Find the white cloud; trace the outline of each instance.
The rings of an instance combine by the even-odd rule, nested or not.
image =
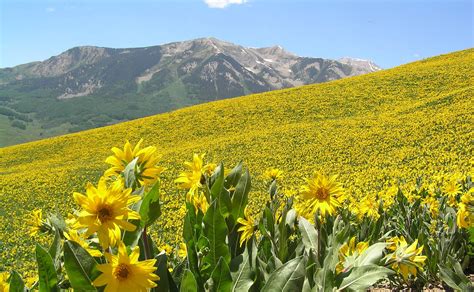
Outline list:
[[[249,0],[204,0],[205,3],[211,8],[219,8],[221,9],[226,7],[232,4],[238,4],[238,5],[246,3]]]
[[[50,7],[46,8],[46,10],[47,13],[52,13],[56,11],[56,8],[54,7]]]
[[[414,52],[413,57],[418,58],[420,57],[420,54],[416,53],[415,54]]]

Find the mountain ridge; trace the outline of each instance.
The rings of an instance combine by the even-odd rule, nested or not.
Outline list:
[[[164,112],[199,103],[308,84],[319,83],[374,72],[382,69],[372,62],[346,58],[341,61],[309,57],[301,57],[287,51],[278,45],[264,48],[249,48],[213,38],[200,38],[192,40],[138,48],[110,48],[91,46],[75,47],[41,62],[33,62],[10,68],[0,69],[0,125],[5,126],[4,135],[0,130],[0,146],[22,142],[69,132],[74,132]],[[18,137],[11,140],[7,135]]]

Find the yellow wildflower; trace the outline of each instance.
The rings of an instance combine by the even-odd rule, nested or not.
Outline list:
[[[197,210],[201,210],[205,214],[209,206],[209,204],[205,195],[203,194],[205,193],[200,192],[199,195],[193,195],[189,193],[186,195],[187,201],[192,203],[194,206],[197,213]]]
[[[108,156],[105,162],[113,166],[105,171],[104,176],[108,177],[113,176],[120,176],[128,164],[136,158],[138,158],[137,163],[137,168],[138,170],[136,175],[140,185],[146,185],[153,184],[165,169],[164,167],[157,166],[160,157],[157,153],[156,147],[150,146],[140,149],[143,139],[141,139],[134,148],[129,141],[126,141],[124,148],[122,150],[116,147],[111,148],[114,155]]]
[[[387,261],[391,263],[391,268],[402,275],[405,281],[409,280],[408,279],[409,275],[417,276],[417,269],[422,270],[424,262],[427,257],[422,255],[423,245],[417,248],[418,240],[415,240],[409,247],[404,237],[400,236],[401,237],[394,237],[387,242],[390,244],[387,248],[395,252],[387,256]]]
[[[9,277],[10,276],[8,272],[0,272],[0,292],[7,292],[9,291],[10,285],[8,281]]]
[[[165,251],[165,252],[167,255],[171,255],[173,251],[173,247],[172,247],[168,244],[162,244],[164,245],[160,246],[160,250]]]
[[[331,176],[329,178],[319,172],[315,172],[313,178],[306,180],[308,184],[301,187],[300,195],[297,197],[297,201],[295,207],[299,214],[311,220],[313,215],[319,210],[324,217],[327,214],[331,215],[336,212],[336,208],[340,206],[339,197],[343,195],[343,189],[341,184],[336,181],[337,175]]]
[[[30,288],[31,289],[38,280],[38,276],[30,276],[25,279],[25,283],[26,287]]]
[[[459,203],[458,206],[457,216],[456,220],[458,227],[463,228],[469,228],[471,227],[473,222],[474,222],[474,216],[472,212],[471,213],[467,204],[463,203]]]
[[[96,232],[100,243],[103,248],[116,245],[117,241],[121,238],[121,228],[128,231],[134,231],[136,226],[126,220],[131,219],[139,219],[140,217],[136,211],[131,210],[128,206],[140,200],[140,196],[131,195],[131,189],[124,189],[120,181],[115,181],[108,187],[105,179],[101,178],[98,184],[98,189],[89,183],[86,189],[86,195],[78,193],[74,193],[74,199],[82,208],[78,216],[76,227],[79,228],[85,227],[87,230],[84,236],[88,237]]]
[[[461,193],[461,186],[457,181],[455,178],[452,178],[447,181],[442,190],[444,194],[448,195],[450,197],[455,197],[456,195]]]
[[[280,170],[276,168],[270,168],[265,171],[264,176],[267,179],[272,181],[274,180],[281,179],[283,175],[283,171]]]
[[[366,195],[359,204],[359,209],[358,216],[360,220],[365,216],[374,220],[377,220],[380,216],[379,212],[378,211],[379,207],[379,203],[375,195]]]
[[[157,260],[153,259],[142,261],[138,261],[139,255],[139,248],[135,247],[129,256],[124,244],[120,242],[118,245],[118,255],[113,255],[106,252],[107,263],[98,265],[98,270],[102,272],[102,274],[92,282],[94,286],[102,286],[106,285],[105,292],[126,291],[140,291],[145,292],[149,289],[157,286],[156,281],[160,279],[154,272],[157,268],[153,266]]]
[[[29,214],[29,217],[26,223],[29,225],[29,234],[30,236],[34,236],[44,229],[44,222],[42,218],[42,210],[40,209],[35,209],[37,210],[33,210],[31,214]]]
[[[436,218],[438,216],[439,212],[439,208],[440,204],[438,200],[435,197],[431,196],[427,196],[423,201],[424,205],[425,203],[429,209],[432,216],[432,217]]]
[[[240,238],[240,246],[242,246],[244,242],[248,241],[252,236],[254,231],[255,226],[254,219],[250,216],[248,207],[246,207],[244,211],[244,217],[246,218],[239,218],[238,217],[237,222],[243,226],[238,227],[238,232],[242,232]]]
[[[355,258],[361,254],[368,248],[369,244],[370,243],[362,241],[357,243],[357,246],[355,243],[355,237],[352,237],[349,241],[349,243],[344,243],[341,247],[339,251],[339,262],[336,268],[336,272],[339,273],[344,272],[352,267],[346,265],[346,259],[350,257],[351,257]]]
[[[187,247],[185,243],[180,243],[179,246],[178,252],[178,256],[181,258],[186,258],[187,256]]]
[[[180,189],[187,189],[189,194],[193,194],[205,183],[203,175],[203,172],[206,172],[206,168],[204,168],[203,163],[203,159],[206,154],[193,154],[193,162],[186,162],[183,164],[189,168],[190,172],[182,172],[179,176],[175,181]]]
[[[83,235],[78,234],[77,230],[71,229],[67,232],[69,233],[64,232],[64,234],[65,238],[71,241],[73,241],[77,243],[88,252],[91,256],[96,257],[101,257],[102,253],[98,250],[91,248],[87,242]]]

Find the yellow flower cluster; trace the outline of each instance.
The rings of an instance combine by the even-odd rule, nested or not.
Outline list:
[[[177,247],[181,242],[184,195],[176,187],[174,180],[183,169],[182,162],[192,153],[206,153],[209,161],[224,161],[228,169],[243,159],[253,175],[249,209],[252,214],[258,214],[267,197],[268,180],[262,178],[266,169],[276,167],[286,174],[277,180],[281,190],[296,190],[314,169],[328,171],[332,174],[339,174],[338,181],[343,185],[346,201],[340,208],[358,207],[359,202],[365,202],[369,208],[368,200],[375,194],[385,207],[391,204],[399,186],[413,186],[419,176],[427,186],[432,183],[446,182],[450,174],[472,175],[474,130],[472,120],[474,108],[466,105],[473,102],[474,64],[474,48],[367,75],[320,84],[253,95],[185,108],[177,111],[83,132],[0,149],[0,265],[8,270],[17,269],[25,276],[35,269],[32,250],[35,240],[46,245],[49,239],[37,234],[33,240],[28,236],[31,227],[24,220],[34,209],[43,209],[44,215],[59,210],[65,218],[68,211],[77,206],[69,194],[84,188],[85,181],[97,181],[108,167],[103,163],[113,145],[123,145],[124,138],[135,143],[142,137],[162,154],[160,165],[170,170],[162,173],[162,188],[163,214],[157,223],[161,230],[149,230],[156,241],[159,237],[173,247]],[[114,158],[107,159],[112,169],[107,174],[116,176],[132,156],[139,156],[137,163],[141,172],[140,183],[150,183],[149,176],[163,170],[150,168],[150,164],[143,163],[154,148],[139,148],[131,144],[121,149],[114,149]],[[458,225],[466,226],[472,216],[467,204],[456,209],[459,213]],[[190,183],[197,186],[203,170],[193,164],[188,171]],[[378,216],[366,211],[362,216]],[[306,197],[316,193],[309,188]],[[329,203],[323,210],[332,212]],[[453,197],[459,201],[463,193]]]
[[[387,256],[387,262],[391,264],[392,268],[400,273],[406,281],[410,275],[417,276],[417,270],[423,270],[423,265],[427,257],[421,255],[423,250],[423,246],[417,248],[418,240],[416,240],[409,246],[406,240],[403,236],[398,236],[400,237],[395,237],[389,240],[389,244],[388,248],[394,252]]]

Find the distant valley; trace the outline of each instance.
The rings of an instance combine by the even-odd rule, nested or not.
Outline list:
[[[337,60],[297,56],[278,46],[263,48],[249,48],[212,38],[203,38],[193,40],[143,48],[116,49],[89,46],[75,47],[41,62],[34,62],[0,70],[0,147],[97,127],[173,110],[187,106],[226,98],[315,83],[319,83],[377,71],[382,69],[371,61],[353,58],[344,58]]]

